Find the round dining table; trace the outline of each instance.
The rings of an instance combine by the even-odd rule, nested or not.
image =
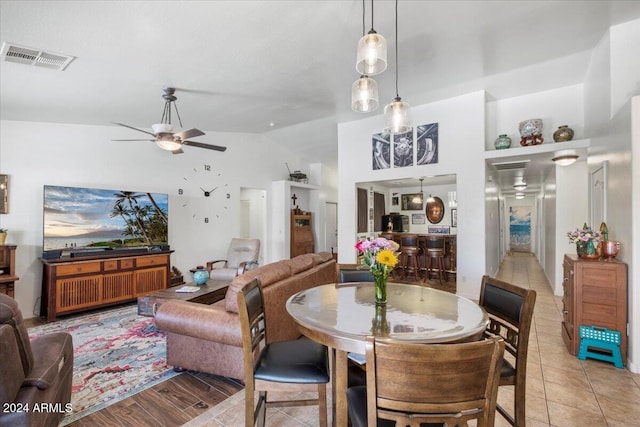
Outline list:
[[[303,335],[334,350],[332,384],[334,425],[346,427],[348,421],[346,395],[348,372],[347,357],[348,353],[365,354],[366,336],[375,336],[378,340],[423,343],[447,343],[480,340],[489,322],[488,316],[484,309],[471,300],[451,293],[417,285],[396,283],[387,283],[387,302],[384,306],[375,303],[373,282],[327,284],[304,290],[290,297],[286,304],[287,311],[295,321]]]

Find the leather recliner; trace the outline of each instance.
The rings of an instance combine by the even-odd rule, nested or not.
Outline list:
[[[16,300],[4,294],[0,294],[0,408],[0,427],[29,427],[56,426],[64,415],[72,410],[70,402],[73,370],[73,347],[71,334],[63,332],[56,332],[30,339]]]
[[[230,243],[226,259],[210,261],[206,263],[206,268],[210,274],[210,279],[225,281],[230,281],[237,276],[252,268],[252,264],[257,264],[260,248],[260,240],[251,238],[233,238]],[[218,263],[224,263],[223,265],[214,267]]]

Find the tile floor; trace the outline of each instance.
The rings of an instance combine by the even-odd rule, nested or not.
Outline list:
[[[610,363],[591,360],[581,361],[567,352],[560,335],[562,299],[554,295],[535,257],[529,254],[515,254],[505,258],[498,275],[499,279],[524,287],[535,289],[538,293],[534,314],[534,323],[531,330],[527,381],[527,427],[534,427],[601,427],[640,426],[640,374],[634,374],[625,369],[617,369]],[[240,392],[201,416],[190,421],[186,426],[237,426],[243,424],[243,393]],[[318,426],[317,407],[297,408],[268,409],[267,426]],[[499,400],[506,408],[512,407],[512,387],[500,387]],[[496,427],[509,426],[499,413],[496,417]]]

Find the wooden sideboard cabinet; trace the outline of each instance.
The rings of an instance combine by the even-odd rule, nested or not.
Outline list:
[[[562,338],[569,352],[573,355],[577,355],[580,343],[579,329],[580,325],[605,327],[611,330],[619,331],[621,335],[620,347],[623,363],[626,363],[627,353],[627,264],[615,260],[610,262],[585,260],[578,259],[576,255],[569,255],[565,254],[563,265],[563,305]]]
[[[293,258],[299,255],[314,252],[314,240],[312,226],[312,216],[310,213],[302,214],[296,214],[292,212],[291,214],[290,251],[290,257]]]
[[[86,257],[50,260],[43,258],[43,273],[41,307],[41,315],[49,321],[55,320],[57,315],[71,313],[113,304],[136,300],[136,297],[167,288],[170,276],[170,251],[147,252],[128,255],[118,254],[97,258]]]
[[[14,298],[14,289],[15,281],[19,281],[19,277],[16,275],[15,264],[15,253],[17,246],[15,245],[0,245],[0,293],[4,293],[13,298]]]

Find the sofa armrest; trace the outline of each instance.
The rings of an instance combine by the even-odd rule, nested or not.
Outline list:
[[[234,346],[242,347],[242,336],[238,314],[226,311],[223,305],[209,305],[183,301],[171,300],[161,305],[156,312],[155,319],[157,327],[167,332]]]
[[[73,350],[72,337],[69,333],[56,332],[34,338],[31,342],[34,355],[34,366],[24,380],[23,386],[35,386],[42,390],[44,390],[60,381],[59,379],[60,373],[65,365],[69,364],[73,365]]]

